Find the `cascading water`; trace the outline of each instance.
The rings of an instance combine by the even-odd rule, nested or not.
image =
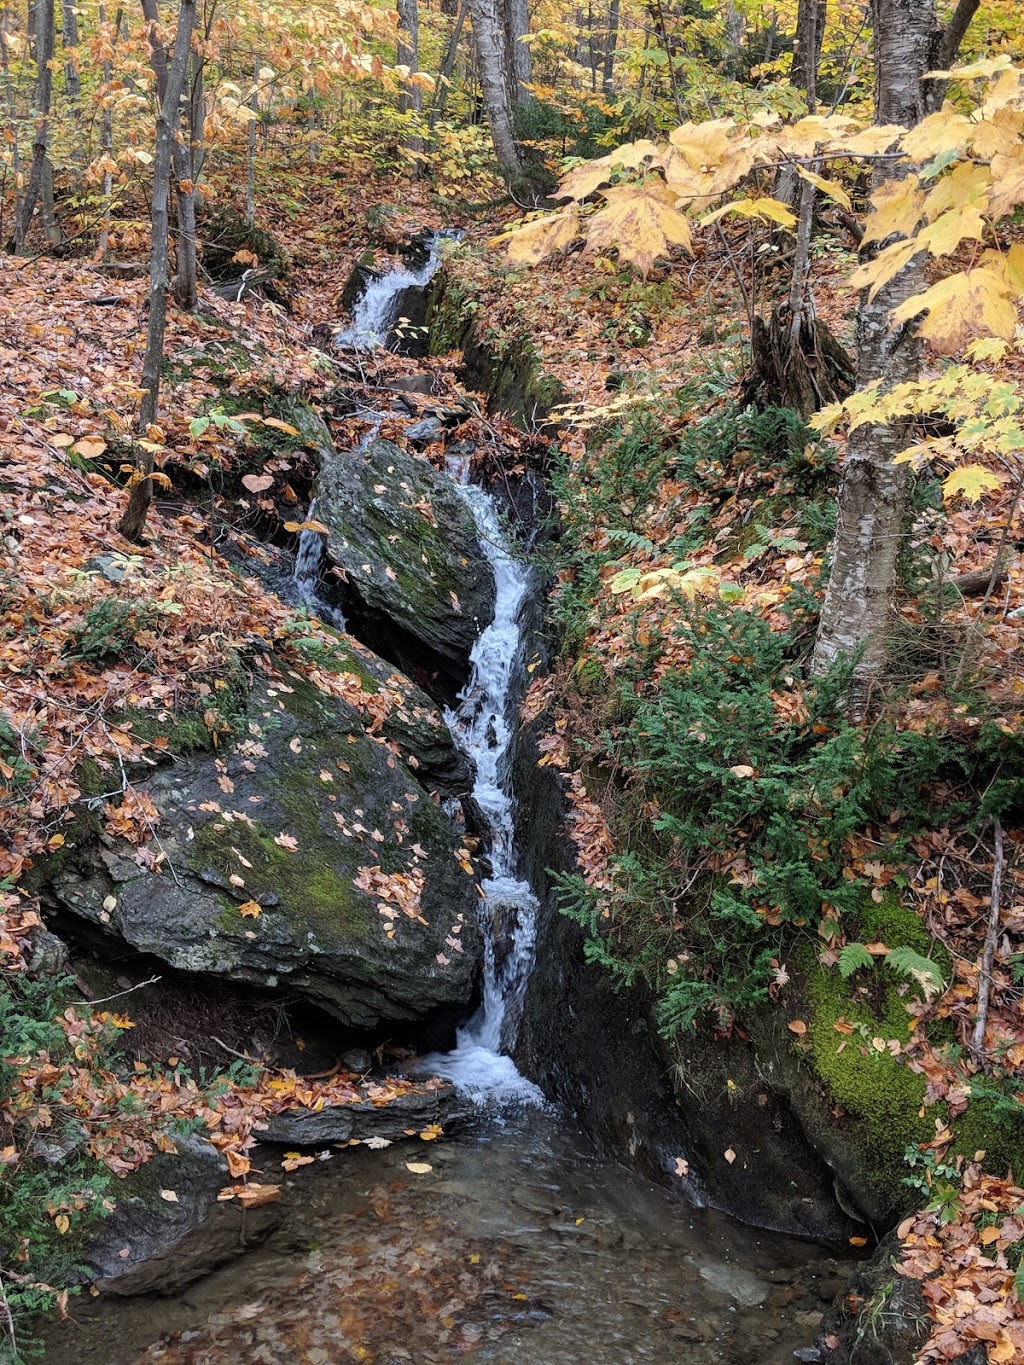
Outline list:
[[[338,630],[344,632],[347,628],[345,619],[341,609],[327,602],[321,594],[321,585],[325,547],[322,533],[311,530],[305,530],[300,533],[299,543],[294,562],[293,579],[296,594],[301,604],[307,607]],[[315,519],[316,501],[315,497],[310,504],[306,520],[311,521]]]
[[[418,1070],[448,1077],[459,1090],[481,1103],[513,1101],[541,1105],[545,1101],[539,1089],[520,1075],[507,1052],[514,1044],[533,960],[538,902],[530,886],[516,877],[515,802],[511,779],[511,749],[514,736],[513,694],[522,652],[523,634],[519,616],[529,585],[529,570],[512,551],[493,499],[485,490],[469,482],[469,459],[449,458],[446,470],[473,518],[483,550],[493,570],[496,588],[494,618],[479,636],[471,654],[471,674],[457,710],[445,713],[456,741],[475,764],[474,798],[488,828],[491,875],[482,882],[481,915],[485,948],[482,1006],[458,1033],[454,1051],[423,1058]],[[335,337],[339,344],[362,350],[385,345],[395,322],[399,297],[406,289],[425,286],[439,267],[444,233],[430,238],[428,260],[416,271],[399,270],[371,281],[355,306],[352,325]],[[317,592],[323,547],[321,534],[311,531],[302,533],[295,568],[297,586],[316,609],[323,611]],[[362,445],[375,437],[379,421]]]
[[[514,1101],[543,1104],[541,1091],[521,1075],[504,1051],[514,1045],[533,959],[538,902],[529,884],[516,877],[517,851],[511,765],[513,690],[521,660],[523,633],[519,617],[529,586],[529,569],[512,551],[493,499],[484,489],[468,482],[468,458],[448,459],[447,468],[476,525],[480,542],[494,573],[496,589],[493,621],[479,635],[471,655],[471,675],[456,711],[446,711],[446,718],[457,742],[474,762],[476,774],[473,796],[484,817],[490,842],[491,875],[482,882],[481,914],[485,947],[482,1006],[458,1033],[456,1049],[447,1054],[435,1054],[423,1059],[421,1070],[439,1073],[479,1103]]]
[[[423,287],[428,284],[440,265],[442,245],[446,238],[446,234],[435,234],[427,240],[428,257],[420,267],[414,270],[400,269],[379,277],[372,278],[353,309],[353,320],[351,325],[335,334],[335,341],[338,346],[356,350],[367,350],[386,345],[396,323],[399,298],[406,290]]]

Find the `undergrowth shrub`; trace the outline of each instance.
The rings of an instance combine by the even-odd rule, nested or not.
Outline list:
[[[847,722],[841,704],[850,677],[848,664],[803,689],[800,709],[779,714],[779,687],[797,681],[792,632],[775,632],[759,616],[717,604],[707,609],[679,610],[677,629],[691,651],[690,667],[665,678],[657,695],[639,702],[631,724],[605,736],[617,766],[632,776],[617,795],[621,823],[633,831],[630,851],[615,858],[615,894],[598,897],[579,876],[561,878],[562,909],[585,928],[588,959],[601,962],[626,983],[643,974],[659,988],[661,1024],[669,1034],[711,1008],[724,1018],[765,998],[785,943],[804,933],[831,937],[843,916],[853,914],[871,888],[848,872],[845,843],[875,823],[895,830],[880,857],[902,864],[910,841],[931,819],[930,790],[940,778],[960,789],[975,760],[963,748],[932,735],[902,731],[885,722],[866,728]],[[968,818],[971,801],[945,795],[943,819]]]
[[[63,652],[68,659],[98,665],[114,660],[129,660],[144,653],[136,639],[140,634],[153,629],[161,619],[162,613],[156,604],[134,601],[129,601],[112,595],[101,598],[85,612],[82,625],[68,639]]]
[[[60,1023],[74,983],[70,977],[5,970],[0,977],[0,1263],[3,1267],[3,1300],[0,1304],[0,1362],[15,1365],[43,1354],[26,1324],[55,1305],[63,1292],[81,1278],[79,1261],[83,1230],[114,1207],[108,1197],[112,1175],[84,1152],[84,1132],[62,1100],[67,1080],[61,1064],[71,1059],[71,1045]],[[50,1061],[30,1094],[24,1089],[22,1066],[44,1053]]]
[[[763,1000],[780,970],[780,953],[802,935],[815,942],[834,937],[871,890],[849,867],[848,840],[874,826],[888,831],[881,856],[896,865],[941,800],[943,820],[979,821],[1021,801],[1020,783],[1001,784],[1000,771],[1010,740],[993,724],[981,723],[969,741],[900,728],[886,720],[869,727],[849,724],[843,711],[849,664],[818,680],[802,676],[819,606],[813,590],[795,585],[785,600],[786,628],[721,601],[707,607],[677,600],[668,639],[644,636],[638,615],[622,624],[613,673],[586,650],[611,569],[630,551],[679,560],[706,546],[715,519],[742,481],[755,514],[723,544],[729,556],[751,563],[767,550],[789,549],[794,533],[813,548],[826,548],[834,523],[834,455],[790,410],[742,411],[725,405],[696,423],[684,419],[702,394],[692,385],[659,410],[642,411],[617,430],[605,430],[587,462],[564,467],[556,477],[560,508],[558,620],[583,689],[590,664],[601,674],[593,709],[576,717],[577,753],[587,751],[616,774],[608,793],[621,852],[612,861],[612,891],[598,894],[576,875],[560,878],[561,908],[584,928],[587,955],[627,984],[643,976],[659,993],[661,1026],[669,1034],[710,1010],[727,1027],[735,1012]],[[656,518],[665,480],[687,488],[670,539]],[[690,663],[664,675],[666,650]],[[988,789],[982,807],[969,793]]]

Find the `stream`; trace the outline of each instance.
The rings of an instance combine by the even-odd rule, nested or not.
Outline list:
[[[535,948],[536,895],[520,877],[510,756],[524,651],[521,610],[531,591],[531,568],[509,538],[495,499],[468,481],[468,460],[451,460],[447,469],[472,517],[496,580],[495,618],[481,633],[472,654],[470,680],[446,720],[477,768],[473,796],[483,818],[490,866],[479,910],[486,940],[482,997],[478,1011],[460,1028],[453,1051],[421,1058],[417,1072],[445,1075],[476,1107],[475,1118],[441,1142],[375,1143],[318,1154],[320,1159],[283,1179],[282,1222],[265,1242],[173,1298],[83,1299],[71,1303],[72,1320],[47,1329],[47,1360],[57,1365],[117,1365],[131,1361],[187,1365],[431,1364],[464,1358],[521,1365],[774,1365],[821,1358],[813,1343],[823,1311],[843,1286],[845,1253],[743,1225],[709,1209],[694,1209],[596,1152],[574,1122],[517,1070],[511,1058]],[[389,333],[400,293],[427,282],[440,257],[436,241],[425,266],[371,283],[343,340],[363,348]],[[306,532],[294,568],[298,594],[317,611],[321,537]],[[270,1147],[261,1153],[265,1179],[277,1179],[281,1153]]]

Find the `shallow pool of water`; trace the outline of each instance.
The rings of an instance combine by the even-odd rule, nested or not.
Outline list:
[[[484,1121],[449,1141],[395,1144],[382,1150],[349,1149],[286,1178],[284,1222],[268,1242],[173,1299],[87,1300],[72,1303],[75,1320],[50,1330],[46,1359],[54,1365],[111,1365],[132,1361],[172,1365],[335,1365],[405,1365],[466,1359],[522,1365],[655,1365],[792,1365],[795,1350],[811,1346],[823,1308],[841,1287],[845,1266],[828,1248],[744,1227],[712,1211],[688,1209],[665,1192],[593,1153],[572,1127],[554,1113],[534,1110]]]

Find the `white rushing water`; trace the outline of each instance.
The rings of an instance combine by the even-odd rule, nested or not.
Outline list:
[[[496,595],[493,621],[481,632],[471,653],[471,674],[456,711],[445,711],[454,739],[475,764],[474,798],[485,819],[492,875],[483,880],[480,914],[485,947],[482,1004],[476,1013],[458,1032],[455,1050],[423,1058],[417,1070],[449,1078],[458,1090],[482,1104],[524,1103],[542,1106],[545,1100],[539,1089],[520,1074],[507,1052],[514,1044],[533,960],[538,902],[529,884],[518,878],[511,752],[514,737],[513,690],[522,655],[523,633],[519,617],[529,586],[529,568],[513,553],[494,500],[483,488],[469,483],[469,458],[449,458],[447,470],[476,525],[480,544],[494,572]],[[385,345],[397,319],[399,297],[406,288],[426,286],[440,264],[443,233],[428,241],[429,257],[418,270],[398,270],[371,281],[355,306],[351,326],[335,337],[339,345],[361,350]],[[324,548],[319,532],[303,532],[296,559],[295,576],[299,594],[323,615],[318,589]],[[379,421],[361,445],[363,449],[379,430]]]
[[[325,553],[325,543],[323,533],[311,530],[303,530],[300,535],[293,571],[293,577],[296,595],[301,603],[342,633],[347,630],[347,625],[341,609],[327,602],[321,593],[321,586]],[[316,502],[315,497],[310,504],[305,520],[310,521],[315,520]]]
[[[371,279],[352,311],[353,319],[351,325],[335,334],[335,343],[342,347],[357,350],[367,350],[386,345],[398,319],[399,296],[407,289],[424,287],[430,281],[440,265],[442,245],[446,237],[439,233],[427,241],[428,257],[418,269],[401,269]]]
[[[519,616],[529,587],[529,569],[512,551],[493,498],[483,489],[468,482],[468,458],[448,460],[448,471],[473,518],[482,547],[494,573],[496,589],[494,619],[479,635],[471,655],[471,675],[457,710],[445,713],[456,741],[473,760],[476,770],[473,796],[484,817],[490,844],[491,876],[482,881],[481,917],[485,948],[482,1004],[475,1015],[458,1031],[455,1050],[423,1059],[422,1069],[440,1074],[479,1103],[545,1103],[540,1090],[520,1074],[507,1053],[515,1041],[533,960],[538,902],[529,884],[515,876],[518,859],[511,754],[514,736],[513,689],[522,654],[523,632]]]

